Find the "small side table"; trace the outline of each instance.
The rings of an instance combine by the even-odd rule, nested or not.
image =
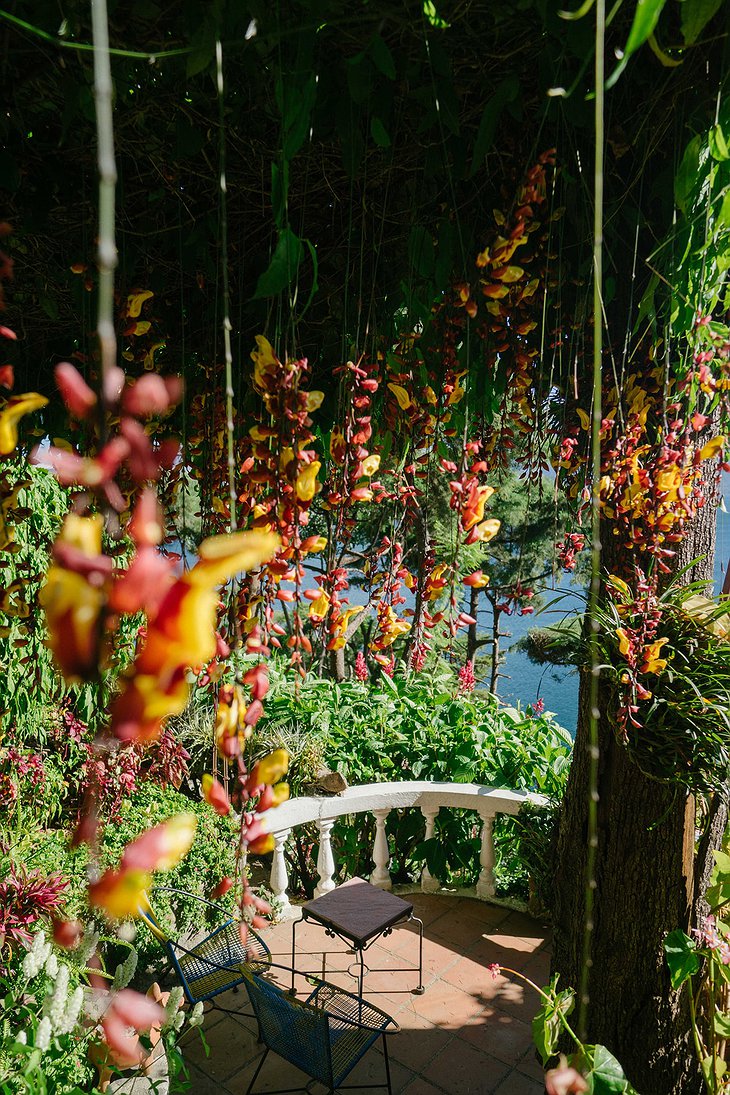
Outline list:
[[[423,922],[413,913],[413,904],[387,891],[377,888],[361,878],[355,877],[326,894],[309,902],[302,907],[302,921],[294,921],[292,927],[292,995],[294,991],[294,972],[296,965],[296,927],[303,921],[311,921],[321,924],[330,938],[337,937],[352,947],[358,957],[360,967],[359,978],[359,995],[362,997],[365,965],[364,954],[379,938],[388,936],[397,924],[414,921],[419,927],[419,982],[414,994],[424,994],[423,977]],[[412,972],[415,967],[404,967],[393,970],[373,969],[373,972]]]

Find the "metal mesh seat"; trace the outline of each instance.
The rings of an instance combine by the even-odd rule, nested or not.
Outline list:
[[[143,920],[165,948],[189,1003],[209,1001],[221,993],[237,987],[244,981],[244,969],[261,970],[270,962],[270,951],[261,937],[249,927],[246,947],[242,942],[239,931],[239,923],[221,906],[185,891],[166,886],[163,891],[184,896],[218,912],[225,920],[221,925],[202,939],[188,946],[172,938],[161,923],[148,898],[139,909]]]
[[[392,1093],[386,1037],[386,1033],[396,1031],[398,1027],[394,1020],[383,1011],[359,997],[322,981],[315,981],[316,986],[305,1002],[295,1000],[283,990],[249,967],[245,974],[245,982],[266,1050],[250,1082],[247,1095],[251,1095],[254,1084],[269,1052],[273,1051],[309,1076],[325,1085],[332,1093],[344,1086],[343,1082],[370,1047],[382,1036],[386,1078],[383,1084],[357,1084],[356,1087],[381,1087]],[[285,1091],[304,1089],[279,1089]]]

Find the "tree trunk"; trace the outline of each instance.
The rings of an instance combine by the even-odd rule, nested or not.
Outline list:
[[[688,931],[694,918],[694,908],[706,883],[712,847],[718,847],[724,826],[715,818],[704,847],[704,863],[698,863],[698,886],[694,877],[695,803],[682,789],[644,777],[615,738],[615,700],[605,683],[599,692],[599,798],[592,944],[586,1041],[606,1045],[621,1062],[630,1081],[642,1095],[698,1095],[704,1088],[693,1052],[685,996],[672,992],[662,947],[665,934],[678,927]],[[576,743],[560,823],[555,884],[555,939],[553,965],[563,987],[580,985],[583,954],[586,872],[590,675],[582,675]],[[715,510],[709,503],[700,511],[677,556],[677,570],[701,554],[706,555],[682,581],[706,579],[712,575]],[[603,543],[615,540],[609,533]]]

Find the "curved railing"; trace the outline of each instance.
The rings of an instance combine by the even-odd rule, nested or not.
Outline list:
[[[426,821],[426,839],[433,838],[436,816],[442,806],[477,811],[481,819],[480,873],[474,891],[467,891],[483,901],[495,901],[493,821],[497,814],[516,815],[525,803],[545,804],[545,797],[537,794],[463,783],[411,781],[372,784],[350,787],[337,796],[295,798],[279,806],[269,816],[269,826],[275,840],[270,886],[285,915],[289,909],[287,864],[284,852],[286,842],[292,830],[300,825],[315,822],[319,831],[318,878],[315,895],[319,896],[335,888],[335,866],[331,842],[331,831],[336,819],[344,815],[372,813],[377,821],[372,857],[375,865],[369,882],[383,889],[392,889],[389,868],[390,857],[385,825],[388,814],[394,809],[419,808]],[[438,892],[441,884],[423,867],[420,884],[424,892]]]

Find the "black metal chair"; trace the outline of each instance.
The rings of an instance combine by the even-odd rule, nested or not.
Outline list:
[[[260,1039],[265,1044],[265,1051],[250,1082],[246,1095],[253,1095],[253,1087],[270,1052],[274,1052],[326,1087],[331,1095],[342,1088],[384,1088],[391,1095],[392,1091],[386,1034],[397,1032],[400,1028],[390,1016],[361,997],[314,978],[306,978],[316,986],[305,1001],[299,1001],[265,977],[263,971],[257,972],[249,965],[244,972],[245,985],[258,1023]],[[385,1082],[381,1084],[342,1084],[355,1066],[381,1036],[383,1040]],[[308,1091],[304,1088],[280,1089],[270,1095],[281,1095],[285,1092]]]
[[[226,909],[216,903],[175,887],[158,887],[159,891],[182,895],[218,912],[223,922],[196,944],[187,946],[171,936],[155,912],[148,895],[140,907],[140,914],[145,924],[166,949],[171,965],[179,980],[189,1004],[212,1001],[216,996],[231,989],[236,990],[245,980],[247,970],[263,970],[271,961],[271,953],[265,942],[253,929],[249,928],[246,947],[242,942],[239,930],[239,921],[234,919]]]

